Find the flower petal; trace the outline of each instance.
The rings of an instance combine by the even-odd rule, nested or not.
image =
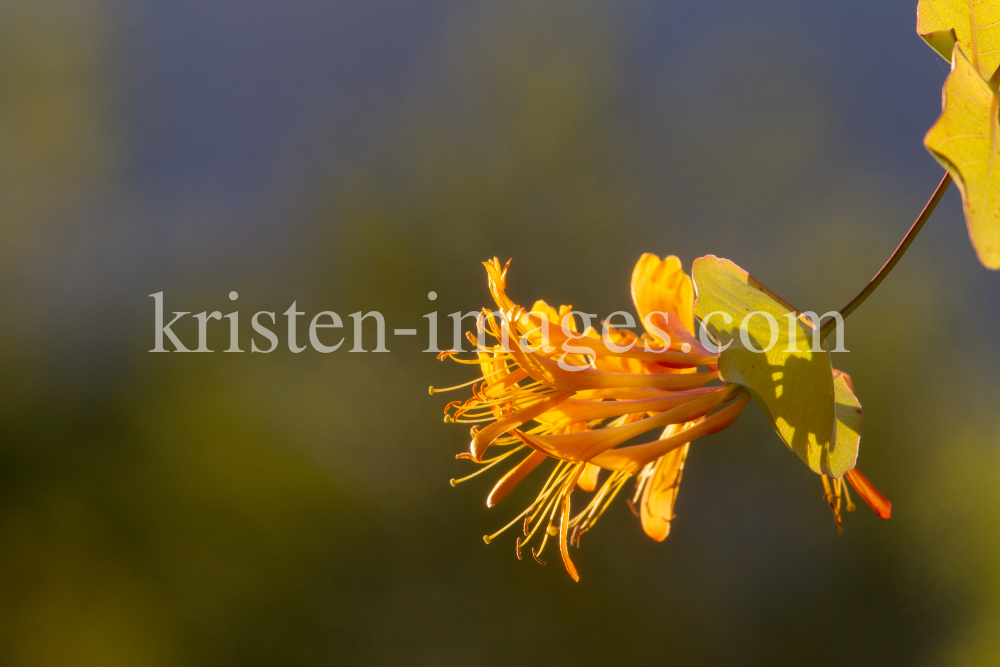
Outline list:
[[[644,320],[649,313],[658,311],[676,314],[666,325],[673,328],[680,326],[690,333],[694,332],[693,306],[694,296],[693,286],[690,279],[684,272],[679,258],[672,255],[660,260],[656,255],[646,253],[641,256],[634,269],[631,284],[633,299],[640,317]]]
[[[569,461],[589,461],[604,452],[652,429],[664,427],[671,424],[685,423],[705,415],[718,407],[732,396],[739,389],[734,385],[725,385],[710,393],[690,400],[679,406],[653,416],[623,425],[585,431],[577,433],[565,433],[553,435],[532,435],[514,430],[515,435],[528,445],[554,457]],[[595,458],[594,463],[601,465]]]
[[[579,574],[569,555],[568,542],[568,537],[569,525],[571,521],[571,494],[576,484],[583,472],[584,466],[580,465],[577,469],[573,476],[567,483],[566,489],[561,500],[561,512],[559,532],[559,544],[563,562],[568,572],[574,581],[579,582]]]
[[[685,461],[690,447],[690,443],[667,453],[656,462],[652,477],[644,486],[640,507],[640,516],[643,529],[647,535],[657,541],[664,541],[669,534],[671,521],[674,517],[674,508]],[[664,432],[670,436],[679,429],[672,427]]]
[[[579,422],[588,422],[599,419],[606,419],[629,414],[663,412],[688,402],[695,398],[718,390],[718,387],[703,387],[698,389],[674,392],[661,392],[650,398],[614,401],[569,399],[536,418],[537,421],[558,426],[565,426]]]
[[[750,399],[749,395],[745,394],[711,415],[691,421],[684,429],[668,437],[643,444],[607,450],[593,457],[590,462],[610,470],[617,470],[631,474],[637,473],[643,466],[697,438],[723,430],[734,422],[743,411]]]
[[[499,503],[523,479],[548,458],[544,453],[532,450],[530,454],[502,477],[493,488],[487,499],[487,507],[492,507]]]
[[[492,423],[480,430],[475,432],[470,443],[470,450],[475,461],[480,461],[483,454],[496,438],[514,428],[534,419],[545,412],[555,407],[561,402],[567,400],[572,394],[568,392],[560,392],[522,409]]]
[[[851,485],[872,509],[883,519],[887,519],[891,518],[892,503],[876,489],[872,483],[862,474],[855,468],[847,472],[846,476]]]
[[[578,482],[578,487],[587,492],[593,492],[597,486],[599,475],[601,470],[598,466],[588,463],[584,466],[584,471]]]
[[[671,255],[661,260],[655,255],[645,252],[634,267],[631,285],[633,300],[641,321],[645,325],[649,316],[649,323],[669,334],[676,348],[685,342],[701,353],[708,354],[694,336],[694,317],[693,313],[694,291],[692,281],[684,272],[679,258]],[[647,330],[655,339],[660,337],[648,325]]]
[[[510,351],[517,363],[535,379],[561,390],[576,391],[591,389],[609,389],[633,387],[641,387],[672,390],[684,390],[700,387],[717,378],[718,372],[675,374],[631,374],[602,371],[582,366],[570,366],[571,370],[562,369],[556,360],[549,359],[538,354],[521,351],[516,345],[512,345]]]

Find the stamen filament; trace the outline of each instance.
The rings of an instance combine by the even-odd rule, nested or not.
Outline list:
[[[451,486],[454,487],[461,483],[473,478],[484,472],[499,463],[506,458],[520,449],[521,448],[516,448],[487,461],[483,461],[484,465],[472,474],[457,479],[453,478],[450,481]]]

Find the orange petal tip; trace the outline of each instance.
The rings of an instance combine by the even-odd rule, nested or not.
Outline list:
[[[868,505],[877,513],[880,518],[887,519],[891,518],[892,503],[883,495],[876,488],[861,472],[854,468],[847,472],[846,476],[851,485]]]

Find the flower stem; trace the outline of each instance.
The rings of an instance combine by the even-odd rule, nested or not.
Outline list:
[[[899,261],[907,250],[935,209],[938,203],[948,188],[952,180],[951,174],[946,172],[933,194],[918,217],[888,260],[863,290],[839,311],[844,320],[865,301],[877,288]],[[838,318],[830,318],[822,326],[820,330],[820,338],[824,339],[836,325]]]

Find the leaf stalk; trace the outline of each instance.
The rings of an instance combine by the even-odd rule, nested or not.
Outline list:
[[[864,289],[843,308],[839,312],[844,320],[855,310],[874,292],[903,256],[933,212],[952,181],[951,173],[946,172],[933,194],[911,227],[887,261]],[[820,338],[825,339],[836,325],[838,318],[829,318],[820,328]]]

